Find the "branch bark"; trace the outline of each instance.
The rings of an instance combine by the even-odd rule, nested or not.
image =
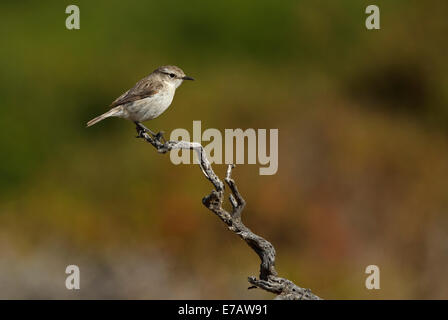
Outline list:
[[[225,223],[229,229],[241,238],[254,250],[261,260],[259,278],[252,276],[247,278],[251,285],[248,289],[259,288],[277,295],[275,299],[284,300],[320,300],[321,298],[313,294],[310,289],[306,289],[298,286],[291,281],[287,279],[279,277],[275,268],[275,257],[276,253],[272,244],[264,238],[253,233],[242,221],[241,216],[246,204],[245,200],[240,193],[235,182],[232,177],[232,171],[235,165],[229,165],[227,169],[226,176],[224,180],[231,192],[229,199],[232,209],[230,213],[222,207],[224,197],[225,185],[221,180],[214,172],[208,159],[204,149],[201,144],[195,142],[179,141],[167,141],[162,143],[159,137],[155,138],[147,133],[143,127],[137,124],[137,128],[138,138],[142,138],[156,148],[159,153],[166,153],[175,149],[188,149],[193,150],[197,153],[199,161],[199,165],[205,177],[213,184],[214,188],[211,193],[202,199],[202,203]]]

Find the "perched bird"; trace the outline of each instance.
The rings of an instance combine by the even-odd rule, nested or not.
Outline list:
[[[152,72],[152,73],[135,84],[135,86],[120,96],[110,105],[111,109],[107,112],[91,120],[87,124],[87,128],[104,119],[111,117],[117,117],[127,119],[133,121],[138,127],[143,129],[155,136],[158,136],[151,131],[141,124],[141,122],[157,118],[169,107],[173,99],[176,89],[181,85],[184,80],[195,80],[187,75],[178,67],[174,66],[161,66]]]

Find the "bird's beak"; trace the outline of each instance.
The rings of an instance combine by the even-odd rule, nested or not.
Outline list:
[[[194,78],[187,76],[182,77],[183,80],[194,80]]]

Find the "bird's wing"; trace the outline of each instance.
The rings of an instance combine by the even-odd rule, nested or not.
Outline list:
[[[109,107],[113,107],[125,104],[131,102],[149,97],[159,92],[163,88],[163,84],[160,82],[152,82],[147,80],[149,79],[145,78],[138,82],[135,86],[123,94],[114,101],[112,103]]]

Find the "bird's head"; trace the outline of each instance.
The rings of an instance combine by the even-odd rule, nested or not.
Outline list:
[[[162,66],[158,68],[153,72],[159,74],[160,76],[164,81],[174,85],[176,88],[180,86],[184,80],[194,80],[192,77],[186,76],[182,69],[176,66]]]

